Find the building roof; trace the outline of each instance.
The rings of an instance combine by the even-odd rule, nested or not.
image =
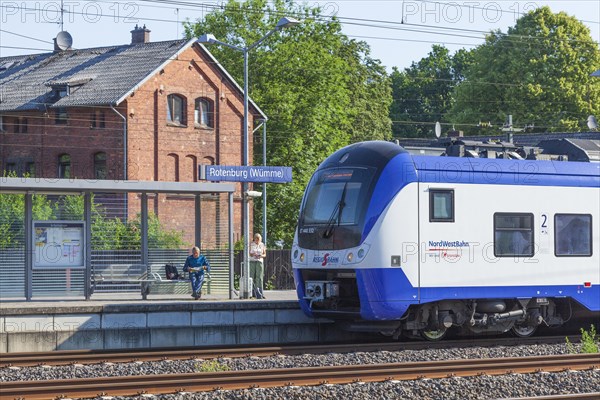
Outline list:
[[[177,40],[123,45],[95,48],[72,50],[41,54],[0,57],[0,111],[20,111],[45,109],[50,103],[52,107],[94,106],[99,105],[118,105],[133,91],[170,62],[177,59],[180,53],[194,45],[199,46],[212,61],[216,61],[207,49],[194,39],[188,40]],[[209,63],[216,67],[241,94],[242,89],[219,63]],[[52,89],[69,86],[69,95],[61,98]],[[266,117],[259,107],[250,100],[251,105],[265,120]]]
[[[589,140],[569,138],[565,138],[561,139],[551,139],[540,142],[539,146],[543,148],[545,152],[549,153],[567,155],[569,160],[577,161],[600,162],[600,140]]]

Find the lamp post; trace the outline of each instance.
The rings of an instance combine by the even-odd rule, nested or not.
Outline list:
[[[249,148],[248,127],[249,123],[248,114],[248,55],[250,51],[260,45],[267,38],[276,32],[286,28],[294,26],[301,22],[291,17],[283,17],[278,22],[275,27],[261,38],[252,44],[245,47],[240,47],[217,40],[213,34],[205,34],[199,37],[197,41],[204,44],[219,44],[233,49],[243,53],[244,67],[243,71],[244,77],[244,106],[243,139],[243,166],[249,166]],[[245,243],[244,245],[242,277],[244,281],[243,290],[240,290],[240,297],[246,299],[250,297],[249,272],[249,245],[250,241],[249,224],[248,182],[242,182],[242,208],[243,212],[242,231]]]

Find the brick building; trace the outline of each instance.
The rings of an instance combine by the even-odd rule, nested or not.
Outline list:
[[[4,57],[0,59],[0,169],[46,178],[117,179],[160,181],[198,181],[198,164],[241,165],[243,137],[243,91],[206,48],[192,40],[149,42],[149,29],[136,27],[132,32],[132,44],[98,48],[61,50],[57,47],[53,53]],[[186,216],[193,212],[194,200],[158,195],[150,198],[149,207],[169,229],[186,230]],[[220,207],[217,199],[212,207],[203,203],[202,214],[203,225],[217,225],[222,213],[225,222],[227,207]],[[242,213],[239,190],[234,197],[234,230],[236,239],[240,238]],[[256,119],[265,118],[264,113],[250,101],[250,131]],[[130,213],[139,212],[139,197],[131,195],[126,201]],[[250,136],[249,147],[251,152],[253,142]]]

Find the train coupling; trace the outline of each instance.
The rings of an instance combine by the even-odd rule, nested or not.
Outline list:
[[[339,297],[339,282],[333,281],[305,281],[305,294],[304,299],[309,300],[313,302],[323,301],[330,298]]]

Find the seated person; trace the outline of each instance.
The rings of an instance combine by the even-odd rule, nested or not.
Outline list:
[[[210,272],[210,264],[204,255],[200,255],[200,251],[199,247],[195,246],[192,249],[192,255],[188,256],[185,262],[183,269],[184,272],[188,272],[191,283],[192,290],[193,292],[191,296],[196,300],[201,297],[201,290],[205,277],[205,273]]]

